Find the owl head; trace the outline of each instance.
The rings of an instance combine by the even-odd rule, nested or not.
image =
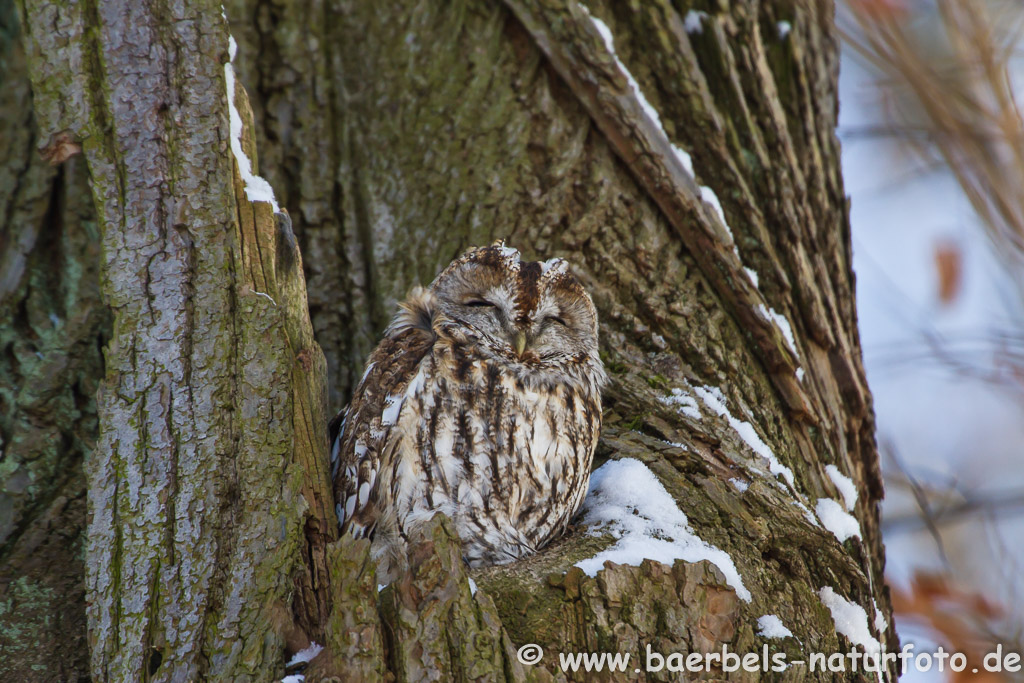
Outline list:
[[[490,246],[470,249],[438,275],[430,287],[436,305],[446,318],[472,332],[482,346],[503,360],[539,369],[563,368],[568,364],[585,364],[594,368],[604,377],[598,354],[598,332],[597,313],[591,298],[563,259],[557,258],[542,262],[522,260],[519,251],[500,242]]]

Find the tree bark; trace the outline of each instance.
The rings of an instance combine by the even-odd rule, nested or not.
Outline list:
[[[601,581],[562,572],[595,551],[595,541],[578,534],[538,558],[475,576],[514,643],[538,642],[550,651],[605,648],[637,652],[636,643],[661,641],[672,652],[721,644],[756,650],[755,619],[771,612],[802,628],[785,648],[797,652],[847,648],[818,597],[826,584],[857,603],[889,613],[877,516],[881,490],[871,405],[857,335],[847,207],[836,140],[838,45],[830,3],[749,1],[718,11],[699,6],[700,31],[687,31],[687,3],[591,4],[589,11],[610,26],[616,53],[660,118],[653,123],[590,19],[573,2],[402,3],[386,8],[360,3],[232,4],[228,15],[257,19],[233,25],[242,46],[243,80],[263,96],[256,110],[262,150],[279,160],[267,172],[292,205],[309,208],[296,219],[309,273],[311,313],[328,361],[334,406],[340,406],[395,303],[411,285],[428,280],[465,246],[504,237],[534,257],[566,256],[589,282],[602,315],[603,345],[615,379],[607,395],[603,457],[635,457],[649,464],[679,500],[701,537],[730,553],[744,576],[757,577],[753,602],[709,600],[729,625],[710,635],[687,636],[683,625],[707,621],[706,602],[677,598],[689,584],[723,593],[717,570],[678,563],[672,573],[656,567],[607,569]],[[705,413],[700,421],[681,416],[658,399],[685,386],[719,386],[733,414],[750,423],[795,476],[795,488],[783,493],[728,423]],[[861,537],[841,543],[804,514],[818,499],[839,496],[823,467],[830,463],[858,482]],[[793,329],[795,350],[765,312],[779,312]],[[390,667],[415,647],[393,635]],[[638,603],[671,620],[637,623]],[[725,482],[739,472],[753,483],[742,495]],[[725,215],[701,200],[701,184],[713,189]],[[697,174],[690,176],[671,146],[687,151]],[[310,41],[297,28],[310,16],[317,17]],[[879,638],[895,645],[891,628]]]
[[[325,544],[336,535],[326,471],[323,359],[309,325],[301,262],[287,215],[276,216],[267,202],[250,202],[237,172],[233,176],[226,87],[227,29],[218,7],[116,3],[70,6],[42,3],[23,6],[36,112],[45,132],[44,156],[83,150],[99,217],[103,298],[114,316],[97,403],[100,439],[86,466],[89,500],[86,552],[86,582],[92,677],[98,680],[263,679],[282,668],[286,639],[317,635],[326,616],[310,610],[328,602]],[[242,119],[250,115],[243,92],[232,93]],[[251,140],[245,140],[248,156],[255,159]]]
[[[101,346],[109,336],[109,317],[100,300],[98,231],[84,165],[79,158],[57,167],[51,166],[36,151],[39,133],[35,123],[26,62],[13,2],[0,2],[0,91],[0,294],[0,668],[0,681],[77,681],[88,677],[83,561],[86,490],[81,463],[95,445],[97,422],[93,397],[102,371]]]
[[[277,2],[235,1],[226,10],[239,45],[238,74],[253,96],[257,142],[264,172],[292,217],[302,257],[289,246],[289,223],[263,202],[249,203],[232,168],[224,77],[228,38],[218,6],[116,3],[22,6],[42,148],[55,161],[80,147],[88,165],[103,247],[103,296],[114,317],[98,404],[99,440],[87,466],[90,516],[86,560],[93,678],[127,680],[232,677],[265,680],[282,673],[283,653],[313,639],[328,646],[307,673],[351,680],[584,680],[558,670],[557,651],[656,652],[786,652],[791,659],[851,649],[819,595],[826,586],[866,611],[890,617],[878,523],[881,488],[871,406],[857,336],[847,210],[835,137],[837,42],[830,4],[811,2],[737,0],[725,10],[679,2],[578,4],[570,0],[435,3]],[[600,312],[603,355],[611,376],[598,462],[631,457],[646,464],[676,500],[698,536],[730,555],[752,596],[746,601],[710,562],[608,566],[592,579],[573,566],[613,542],[580,529],[539,555],[513,565],[474,571],[474,594],[449,525],[442,518],[414,545],[410,572],[378,593],[366,543],[333,538],[335,528],[325,466],[324,381],[332,413],[342,405],[396,303],[412,285],[426,282],[464,248],[502,237],[532,257],[565,256],[590,289]],[[820,498],[841,499],[826,464],[857,481],[860,536],[841,542],[810,513]],[[778,640],[757,635],[757,619],[776,613],[796,637]],[[515,651],[530,642],[548,652],[534,667],[520,664]],[[631,671],[612,680],[667,680],[675,674]],[[833,678],[791,667],[779,679]],[[896,636],[873,626],[872,634],[892,650]],[[701,417],[664,399],[687,396]],[[718,674],[731,680],[760,680],[762,673]],[[81,371],[98,380],[96,364]]]

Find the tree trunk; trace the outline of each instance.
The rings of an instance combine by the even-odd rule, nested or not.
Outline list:
[[[140,5],[130,2],[91,7],[40,3],[23,6],[36,110],[44,135],[43,153],[51,158],[84,151],[98,213],[103,299],[114,315],[97,402],[99,435],[95,453],[85,462],[89,502],[85,569],[92,677],[98,680],[262,679],[281,668],[286,638],[318,635],[327,616],[309,612],[328,602],[325,544],[336,535],[326,469],[323,358],[309,325],[301,263],[287,215],[274,216],[270,204],[245,198],[256,181],[232,176],[232,164],[249,165],[229,130],[227,100],[232,97],[242,120],[250,114],[242,91],[226,90],[227,29],[218,6]],[[251,140],[240,141],[254,160]]]
[[[88,677],[83,561],[86,490],[81,463],[95,445],[97,426],[94,396],[102,369],[102,345],[109,336],[109,317],[100,300],[98,231],[84,165],[78,158],[54,168],[36,152],[39,134],[34,120],[26,61],[12,1],[0,3],[0,152],[0,681],[81,680]]]
[[[726,12],[666,2],[578,5],[571,0],[436,3],[236,2],[226,7],[239,48],[238,74],[252,95],[263,171],[293,218],[303,260],[287,245],[292,232],[265,202],[249,203],[232,165],[224,81],[228,36],[217,6],[105,4],[74,7],[37,3],[23,7],[41,146],[55,161],[80,146],[88,163],[103,245],[103,296],[114,314],[98,408],[100,439],[88,465],[90,520],[86,559],[93,678],[127,680],[233,676],[264,680],[282,673],[283,652],[315,639],[328,647],[308,671],[350,680],[584,680],[559,670],[557,652],[624,651],[642,669],[645,652],[785,652],[791,660],[851,649],[828,608],[827,588],[864,610],[872,636],[892,650],[896,637],[874,615],[890,616],[878,523],[881,483],[856,325],[847,209],[835,136],[837,37],[826,3],[738,0]],[[598,462],[632,457],[648,466],[686,514],[696,535],[730,555],[750,599],[711,562],[608,566],[592,578],[572,566],[615,542],[582,529],[531,559],[471,573],[480,588],[474,595],[449,525],[441,519],[412,547],[410,573],[378,593],[365,541],[334,540],[325,470],[323,380],[332,413],[341,407],[397,301],[467,247],[500,237],[534,257],[565,256],[591,290],[601,315],[602,353],[611,376]],[[821,499],[844,500],[827,465],[857,482],[859,535],[840,542],[811,511]],[[776,614],[796,637],[774,640],[758,634],[758,618]],[[520,663],[516,649],[532,642],[548,653],[532,667]],[[677,674],[632,671],[611,680],[670,680]],[[834,678],[793,665],[779,679]],[[719,674],[732,680],[760,680],[762,672]]]

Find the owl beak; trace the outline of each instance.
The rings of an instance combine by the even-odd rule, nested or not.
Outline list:
[[[515,340],[515,348],[517,356],[522,356],[526,345],[526,336],[523,331],[519,331],[516,335]]]

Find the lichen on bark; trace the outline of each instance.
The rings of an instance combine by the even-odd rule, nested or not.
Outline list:
[[[13,2],[0,2],[0,161],[0,680],[76,680],[88,674],[88,655],[85,630],[83,539],[86,495],[81,462],[94,448],[96,427],[95,388],[102,369],[101,345],[109,335],[109,319],[99,297],[97,226],[81,159],[54,168],[36,152],[40,134],[34,117],[24,49]]]
[[[249,204],[239,180],[230,149],[224,65],[228,50],[226,26],[218,6],[35,3],[23,5],[36,110],[46,140],[69,140],[83,151],[98,213],[103,299],[114,315],[98,402],[99,442],[86,464],[89,498],[86,572],[92,675],[97,680],[261,679],[283,670],[285,642],[316,635],[320,616],[310,612],[328,588],[316,573],[324,568],[323,547],[333,536],[326,473],[323,359],[309,326],[301,263],[286,215],[277,219],[266,204]],[[251,119],[243,146],[255,164]],[[244,91],[235,98],[245,119]],[[67,28],[59,35],[48,31],[53,24]]]

